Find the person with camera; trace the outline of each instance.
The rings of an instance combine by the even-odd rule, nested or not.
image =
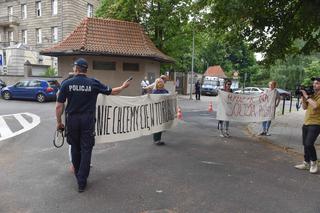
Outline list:
[[[317,138],[320,133],[320,77],[310,79],[313,81],[313,90],[315,91],[309,90],[301,90],[302,103],[302,107],[306,110],[304,121],[302,128],[302,140],[304,148],[304,160],[301,164],[295,165],[295,168],[302,170],[309,170],[310,173],[314,174],[318,172],[317,159],[317,155],[316,150],[314,145]]]
[[[98,94],[111,95],[115,95],[119,93],[130,85],[130,79],[123,82],[121,86],[113,88],[111,88],[103,84],[99,81],[95,79],[87,77],[88,63],[84,58],[78,58],[73,65],[74,77],[71,78],[63,82],[56,103],[56,109],[57,129],[65,129],[65,124],[67,129],[67,141],[71,146],[72,163],[74,167],[74,172],[78,185],[78,192],[84,192],[87,184],[87,179],[89,175],[92,151],[95,141],[95,115],[97,98]],[[65,109],[66,115],[66,121],[63,125],[62,116],[64,109],[64,104],[67,100],[67,105]]]

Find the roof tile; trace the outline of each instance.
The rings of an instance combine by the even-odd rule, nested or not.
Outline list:
[[[162,62],[175,62],[172,58],[164,54],[159,50],[155,46],[150,39],[145,33],[142,27],[138,23],[123,21],[112,19],[85,18],[75,29],[72,33],[67,36],[63,41],[52,47],[43,50],[40,54],[46,55],[57,56],[79,54],[92,54],[114,56],[142,57],[149,58]]]
[[[227,78],[227,77],[224,72],[222,68],[220,67],[222,66],[216,65],[215,66],[211,66],[207,68],[206,73],[205,71],[204,76],[218,77],[223,78]]]

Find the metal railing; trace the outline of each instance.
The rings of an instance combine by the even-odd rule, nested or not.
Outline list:
[[[12,24],[14,25],[18,25],[19,23],[19,18],[16,16],[8,15],[6,16],[1,16],[0,19],[0,26],[4,26]]]

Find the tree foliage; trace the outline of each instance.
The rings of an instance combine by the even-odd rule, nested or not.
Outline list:
[[[165,69],[173,69],[177,71],[190,71],[192,59],[192,38],[194,32],[195,42],[195,63],[194,71],[202,73],[206,70],[208,66],[216,65],[220,65],[227,71],[244,69],[254,64],[254,58],[252,52],[244,42],[235,42],[230,39],[231,37],[228,38],[226,33],[220,34],[209,28],[203,23],[203,18],[206,13],[202,9],[201,5],[191,0],[103,0],[101,6],[97,11],[96,15],[99,17],[112,18],[130,21],[139,22],[145,29],[151,39],[160,50],[174,58],[176,62],[174,65],[166,65],[161,67]]]
[[[266,53],[266,58],[268,62],[272,62],[279,58],[284,59],[287,54],[308,53],[320,50],[320,0],[299,0],[281,1],[259,0],[200,0],[196,3],[201,7],[209,11],[203,18],[207,25],[224,32],[229,31],[236,37],[248,41],[256,52],[261,52]],[[293,45],[298,38],[302,41],[302,46]]]

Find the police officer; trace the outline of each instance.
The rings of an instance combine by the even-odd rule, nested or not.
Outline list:
[[[56,109],[57,129],[61,129],[64,128],[61,117],[63,113],[64,105],[65,101],[68,100],[67,105],[65,110],[66,114],[67,140],[71,147],[72,161],[74,168],[74,170],[78,185],[78,191],[82,193],[85,189],[87,184],[87,179],[89,175],[92,151],[95,141],[94,137],[95,133],[95,116],[97,96],[100,93],[107,95],[113,95],[117,94],[130,85],[129,80],[125,81],[121,86],[113,88],[108,87],[97,80],[86,76],[88,65],[87,60],[80,58],[74,62],[73,70],[74,72],[74,77],[69,79],[62,83],[61,89],[57,98]]]

